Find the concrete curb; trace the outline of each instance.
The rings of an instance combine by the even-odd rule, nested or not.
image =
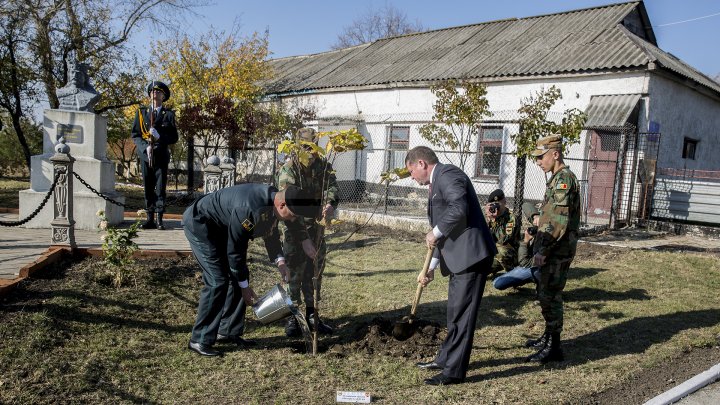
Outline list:
[[[720,364],[718,364],[684,382],[661,394],[647,401],[644,405],[661,405],[672,404],[710,384],[720,379]]]

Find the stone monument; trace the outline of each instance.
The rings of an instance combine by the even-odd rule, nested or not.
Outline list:
[[[94,113],[93,108],[100,96],[89,82],[88,65],[76,62],[69,66],[72,79],[66,86],[56,91],[61,105],[59,109],[49,109],[44,111],[43,129],[43,154],[31,157],[31,189],[19,191],[20,209],[19,218],[24,218],[31,214],[40,204],[53,183],[54,175],[53,165],[50,159],[55,153],[55,145],[62,137],[70,148],[70,155],[75,159],[73,171],[93,188],[107,197],[120,203],[124,203],[124,196],[115,191],[115,164],[106,157],[107,141],[107,118]],[[119,224],[123,219],[123,207],[113,204],[94,193],[73,176],[73,201],[75,225],[77,229],[95,230],[99,221],[96,212],[103,209],[111,225]],[[29,228],[49,228],[54,214],[52,204],[46,204],[37,216],[24,225]]]

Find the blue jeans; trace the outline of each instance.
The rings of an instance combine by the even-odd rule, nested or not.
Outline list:
[[[494,279],[493,283],[493,287],[499,290],[504,290],[511,287],[517,287],[532,281],[537,283],[539,275],[539,268],[535,267],[530,268],[518,266],[506,273]]]

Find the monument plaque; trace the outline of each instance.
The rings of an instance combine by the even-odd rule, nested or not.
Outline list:
[[[58,124],[57,126],[56,139],[58,142],[60,138],[65,138],[65,141],[69,143],[83,143],[83,127],[78,125],[66,124]]]

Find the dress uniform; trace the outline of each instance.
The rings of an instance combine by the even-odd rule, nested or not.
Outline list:
[[[288,226],[284,223],[279,224],[284,238],[284,249],[287,256],[290,271],[289,282],[289,294],[294,303],[299,306],[301,299],[301,292],[306,306],[306,318],[312,328],[317,322],[317,331],[323,334],[329,334],[333,332],[332,328],[320,320],[316,320],[314,314],[314,292],[313,279],[315,268],[313,261],[304,254],[301,246],[303,241],[309,238],[314,243],[318,243],[316,260],[318,268],[323,270],[325,263],[326,246],[322,228],[315,220],[322,217],[322,213],[319,209],[312,218],[297,221],[303,226]],[[339,202],[339,195],[338,186],[332,165],[324,159],[319,157],[314,157],[306,168],[290,158],[280,169],[277,180],[279,190],[283,189],[290,185],[294,185],[309,192],[313,197],[322,201],[325,196],[326,202],[336,209]],[[296,138],[302,141],[317,143],[315,131],[310,128],[302,128],[297,131]],[[286,326],[286,336],[291,337],[300,335],[299,325],[294,317],[290,317]],[[319,295],[322,277],[317,279]],[[319,234],[321,240],[315,240]]]
[[[272,186],[248,183],[227,188],[202,196],[186,209],[183,216],[184,231],[196,259],[202,270],[203,287],[200,294],[197,318],[193,328],[189,348],[197,353],[210,356],[219,355],[212,347],[218,338],[223,338],[239,344],[247,344],[239,337],[243,334],[246,305],[240,288],[249,288],[249,272],[247,264],[247,252],[249,240],[262,236],[270,260],[277,263],[284,260],[277,223],[282,217],[278,208],[282,202],[292,213],[285,219],[292,219],[292,215],[303,216],[314,215],[318,208],[318,203],[305,192],[295,187],[288,187],[283,196]]]
[[[538,349],[536,353],[528,357],[528,361],[546,362],[551,361],[562,361],[564,356],[560,347],[560,337],[563,327],[563,307],[562,292],[566,284],[567,274],[576,251],[580,218],[580,193],[578,180],[575,175],[564,163],[562,157],[562,139],[560,135],[551,135],[539,139],[535,149],[532,153],[538,165],[546,172],[551,172],[552,176],[548,182],[543,202],[541,207],[537,233],[534,244],[535,260],[542,260],[540,267],[540,279],[538,285],[538,298],[545,321],[545,331],[541,337],[526,342],[526,346]]]
[[[154,90],[162,94],[156,102],[157,107],[140,107],[136,113],[131,136],[137,148],[137,153],[141,161],[141,166],[147,214],[147,221],[142,225],[142,229],[164,229],[162,217],[165,210],[165,204],[168,168],[170,157],[169,145],[175,144],[178,140],[178,134],[174,112],[161,104],[170,98],[171,93],[167,85],[158,81],[152,81],[147,88],[148,97],[154,98]],[[156,212],[158,223],[154,222]],[[150,127],[151,117],[154,124]]]

